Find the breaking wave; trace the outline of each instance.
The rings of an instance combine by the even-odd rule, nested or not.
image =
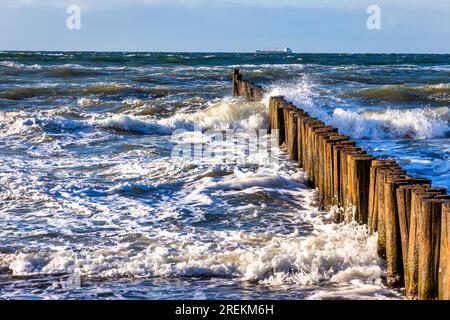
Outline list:
[[[335,108],[330,112],[321,100],[320,94],[314,91],[312,83],[308,79],[304,79],[295,85],[276,86],[271,89],[269,96],[283,95],[287,99],[314,116],[328,124],[337,127],[341,133],[357,138],[385,138],[416,139],[439,138],[448,136],[450,132],[449,115],[449,108],[445,107],[441,108],[405,109],[388,109],[381,111],[371,112],[348,110],[339,107]],[[435,92],[448,92],[449,86],[437,86],[426,90],[435,90]],[[268,104],[268,96],[264,101]]]
[[[106,119],[96,120],[90,122],[95,126],[110,128],[147,134],[168,134],[177,129],[183,129],[192,131],[197,128],[222,130],[231,129],[253,130],[267,128],[267,109],[263,104],[257,103],[245,103],[240,100],[228,99],[224,99],[218,102],[210,104],[206,109],[192,114],[178,113],[170,117],[157,120],[150,117],[119,114],[115,115]]]
[[[69,115],[70,119],[55,113],[27,112],[2,113],[0,120],[0,134],[4,136],[29,133],[44,132],[48,129],[55,130],[72,130],[90,128],[114,129],[128,132],[153,135],[170,135],[175,129],[182,129],[193,131],[197,128],[221,130],[231,129],[254,130],[267,128],[267,109],[265,105],[260,103],[248,103],[238,99],[226,98],[209,104],[206,109],[193,113],[176,113],[171,117],[156,119],[152,116],[137,115],[120,113],[116,114],[92,115],[87,119],[72,119],[73,115]],[[142,108],[150,108],[149,105],[138,99],[124,100],[122,105],[128,108],[136,108],[136,113],[142,113]],[[87,107],[102,104],[100,99],[82,98],[78,100],[79,107]]]

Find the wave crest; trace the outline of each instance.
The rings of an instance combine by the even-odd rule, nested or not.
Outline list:
[[[265,103],[268,104],[268,97],[271,96],[283,95],[288,100],[299,106],[311,115],[316,117],[330,125],[337,127],[341,133],[357,138],[394,138],[407,139],[411,138],[416,139],[439,138],[445,137],[450,134],[449,117],[449,107],[418,109],[389,109],[381,111],[371,112],[357,111],[340,108],[335,108],[331,114],[328,110],[328,101],[324,103],[321,99],[321,95],[308,78],[304,78],[295,85],[277,86],[273,87],[270,93],[265,99]],[[432,86],[425,90],[434,90],[437,92],[445,92],[450,89],[450,85]],[[340,102],[337,100],[332,103]]]

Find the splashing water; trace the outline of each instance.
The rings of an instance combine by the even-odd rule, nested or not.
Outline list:
[[[0,54],[0,213],[0,297],[5,299],[32,298],[62,299],[77,298],[109,299],[122,298],[226,298],[385,299],[400,298],[399,294],[384,287],[385,269],[376,252],[376,235],[368,236],[365,227],[354,223],[333,225],[330,213],[317,210],[315,191],[305,186],[305,174],[297,165],[283,158],[276,164],[262,154],[259,162],[225,161],[211,154],[208,158],[179,159],[170,157],[174,144],[171,135],[176,129],[184,129],[184,139],[203,142],[212,148],[227,148],[237,160],[247,156],[235,147],[234,141],[214,141],[196,128],[256,130],[267,128],[267,103],[249,103],[229,97],[230,85],[228,74],[232,67],[242,68],[247,77],[272,89],[271,94],[283,94],[312,114],[350,134],[376,154],[398,156],[406,164],[424,171],[435,181],[448,185],[448,113],[445,88],[431,92],[434,96],[427,101],[422,92],[412,101],[392,105],[381,96],[375,101],[348,92],[360,92],[368,86],[384,86],[413,77],[415,84],[420,83],[424,72],[434,77],[431,86],[447,81],[448,58],[436,55],[435,69],[420,64],[420,57],[406,57],[405,65],[394,66],[389,56],[379,56],[381,64],[371,65],[373,57],[351,56],[321,56],[263,57],[241,54],[150,54],[130,53],[4,53]],[[373,76],[367,84],[368,69]]]

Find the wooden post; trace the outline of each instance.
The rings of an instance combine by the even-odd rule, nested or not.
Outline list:
[[[348,210],[351,205],[351,200],[353,197],[354,186],[351,180],[354,177],[350,174],[352,169],[350,168],[351,164],[349,157],[354,155],[357,156],[366,154],[366,151],[362,150],[361,148],[357,147],[345,146],[341,151],[341,164],[342,184],[341,189],[343,192],[342,201],[342,205],[344,210]]]
[[[411,185],[400,185],[396,192],[399,225],[402,257],[405,283],[405,287],[408,280],[408,250],[409,234],[411,215],[411,197],[412,191],[416,189],[430,187],[430,181],[425,179],[415,179],[407,181]]]
[[[377,199],[377,203],[378,223],[377,227],[378,233],[378,252],[381,257],[386,258],[386,227],[385,204],[385,194],[384,185],[388,176],[391,174],[401,174],[403,173],[396,164],[386,164],[388,165],[379,166],[377,170],[376,184]]]
[[[372,165],[370,169],[370,174],[369,197],[368,220],[368,227],[369,233],[377,232],[378,228],[378,221],[377,188],[377,171],[380,166],[385,165],[395,165],[395,160],[389,159],[381,160],[376,159],[372,161]]]
[[[280,96],[273,96],[275,97],[270,97],[269,102],[269,129],[271,133],[273,128],[273,130],[279,130],[278,111],[278,106],[280,102],[280,101],[284,99],[284,97]]]
[[[282,100],[280,99],[277,104],[277,118],[278,124],[277,122],[277,127],[279,131],[279,144],[280,146],[284,144],[285,142],[285,127],[284,108],[285,99]]]
[[[292,110],[287,114],[289,115],[288,122],[289,137],[287,146],[287,150],[289,158],[296,161],[298,160],[298,131],[297,127],[298,119],[298,113],[296,110]]]
[[[344,182],[344,152],[348,150],[360,150],[360,148],[356,147],[356,142],[348,140],[347,141],[343,141],[337,145],[335,147],[333,151],[333,157],[334,169],[337,173],[334,177],[333,185],[334,184],[333,190],[335,190],[337,199],[340,207],[345,209],[345,202],[344,198],[346,197],[346,186]]]
[[[439,265],[438,281],[439,293],[439,300],[450,300],[450,203],[447,202],[442,205],[441,222],[441,247]]]
[[[334,133],[325,141],[326,145],[325,144],[326,165],[328,173],[325,177],[325,181],[327,205],[335,206],[339,205],[338,197],[339,191],[338,187],[339,175],[339,161],[337,158],[338,155],[336,151],[338,150],[338,146],[340,147],[344,141],[348,141],[349,137]]]
[[[418,237],[419,245],[418,268],[418,298],[421,300],[430,300],[438,297],[438,282],[439,262],[441,231],[441,215],[442,203],[447,201],[446,200],[424,199],[421,203],[421,213],[418,220]]]
[[[400,232],[398,210],[398,206],[396,198],[396,189],[402,184],[407,184],[405,177],[400,175],[401,176],[391,175],[393,176],[388,176],[384,185],[384,194],[385,208],[384,212],[385,216],[386,236],[386,251],[387,273],[388,286],[391,288],[400,287],[404,282],[404,278],[402,252]]]
[[[327,174],[328,167],[326,165],[326,160],[325,143],[326,139],[329,139],[330,135],[335,134],[337,130],[334,128],[327,126],[321,128],[314,131],[315,137],[315,146],[314,153],[316,158],[315,165],[314,178],[315,184],[319,191],[321,208],[325,209],[326,202],[325,183],[325,177]]]
[[[413,299],[417,298],[418,292],[418,269],[419,249],[418,226],[419,217],[422,214],[421,209],[421,201],[428,199],[433,199],[437,195],[447,192],[445,188],[421,188],[419,189],[414,189],[412,193],[411,202],[410,225],[408,247],[408,263],[407,280],[405,284],[406,294],[408,298]]]
[[[297,148],[298,154],[297,158],[300,166],[303,167],[303,147],[305,142],[305,138],[303,135],[303,131],[302,127],[304,122],[309,116],[308,114],[303,111],[302,111],[298,114],[297,121],[297,143],[298,141]]]
[[[238,96],[240,95],[239,90],[239,81],[238,83],[239,77],[239,69],[234,69],[233,72],[233,88],[232,90],[233,96]]]
[[[366,224],[368,220],[368,211],[370,172],[371,163],[373,159],[372,157],[367,155],[363,156],[359,155],[351,155],[349,158],[351,171],[349,175],[351,175],[350,182],[350,189],[352,190],[351,199],[352,204],[354,205],[356,210],[355,215],[355,220],[360,224]]]

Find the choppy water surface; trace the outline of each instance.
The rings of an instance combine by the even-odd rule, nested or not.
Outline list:
[[[211,147],[223,147],[223,143],[194,131],[196,126],[215,129],[262,129],[267,127],[267,99],[261,103],[249,103],[230,97],[230,69],[239,67],[247,78],[262,84],[274,94],[282,94],[311,113],[354,137],[375,155],[395,157],[414,175],[432,178],[435,185],[450,187],[449,143],[450,55],[321,55],[259,56],[248,54],[0,52],[0,298],[67,299],[77,298],[112,299],[223,298],[344,299],[399,298],[384,286],[384,267],[376,252],[376,238],[367,236],[365,228],[355,224],[337,225],[330,223],[330,214],[316,209],[314,191],[306,187],[304,173],[292,163],[283,159],[278,164],[264,158],[257,164],[238,162],[225,163],[217,158],[183,160],[170,157],[174,144],[170,136],[175,129],[185,129],[185,139],[202,139]]]

